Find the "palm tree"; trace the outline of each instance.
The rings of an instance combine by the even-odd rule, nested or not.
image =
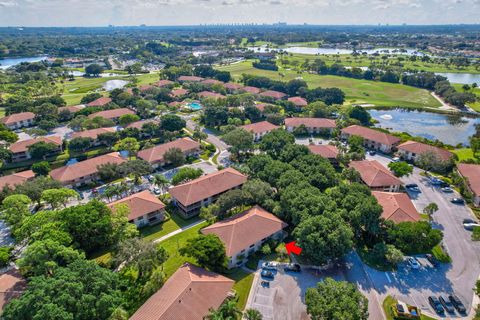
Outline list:
[[[168,179],[164,176],[160,174],[156,174],[154,177],[153,183],[163,191],[164,191],[166,187],[167,187],[169,183]]]
[[[244,313],[244,318],[247,320],[262,320],[262,315],[258,310],[254,309],[247,309]]]
[[[220,306],[217,310],[211,309],[210,308],[210,313],[203,319],[210,320],[222,320],[227,319],[231,320],[240,319],[242,315],[242,311],[237,307],[237,302],[233,299],[229,299]]]

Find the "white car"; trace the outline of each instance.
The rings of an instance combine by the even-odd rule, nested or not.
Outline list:
[[[392,162],[400,162],[401,159],[398,157],[394,157],[393,159],[392,157]]]
[[[420,265],[416,258],[412,257],[408,257],[407,260],[408,265],[413,269],[419,269],[420,267]]]
[[[279,263],[277,262],[271,261],[266,262],[262,263],[262,268],[266,270],[277,270]]]
[[[154,194],[156,195],[160,195],[161,193],[161,189],[157,187],[156,186],[153,190]]]
[[[453,193],[453,189],[450,187],[444,187],[440,189],[443,191],[441,192],[448,193]]]

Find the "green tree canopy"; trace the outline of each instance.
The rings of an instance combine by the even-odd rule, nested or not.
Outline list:
[[[227,265],[227,259],[224,245],[217,235],[211,234],[206,235],[200,235],[195,238],[189,239],[184,247],[180,248],[180,254],[195,258],[200,266],[207,268],[213,271],[221,271],[225,269]]]

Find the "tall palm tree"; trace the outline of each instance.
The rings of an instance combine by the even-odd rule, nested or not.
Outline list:
[[[164,176],[160,174],[156,174],[154,177],[153,183],[163,191],[165,190],[169,183],[168,179]]]
[[[212,309],[211,308],[210,313],[203,319],[210,320],[233,320],[240,319],[242,315],[242,311],[237,307],[237,303],[234,299],[230,299],[226,301],[216,310]]]

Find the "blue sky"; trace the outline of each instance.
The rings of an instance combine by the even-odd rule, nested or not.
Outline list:
[[[271,23],[281,21],[292,23],[327,24],[402,24],[441,24],[480,23],[480,0],[323,0],[151,0],[0,0],[0,26],[103,26],[111,24],[116,25],[189,25],[217,23]]]

